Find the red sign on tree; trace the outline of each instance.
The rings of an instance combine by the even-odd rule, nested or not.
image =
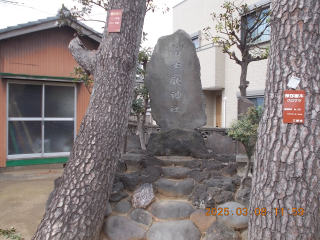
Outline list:
[[[121,26],[122,17],[123,9],[112,9],[114,10],[110,10],[109,20],[108,25],[108,32],[120,32]]]
[[[301,90],[285,90],[284,93],[284,97],[283,118],[283,123],[304,123],[305,111],[305,91]]]

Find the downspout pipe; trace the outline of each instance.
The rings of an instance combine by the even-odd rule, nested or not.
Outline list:
[[[223,110],[224,122],[224,126],[222,127],[226,128],[226,105],[227,97],[224,97],[223,100]]]

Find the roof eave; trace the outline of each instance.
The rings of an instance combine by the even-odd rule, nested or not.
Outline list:
[[[27,26],[25,24],[21,26],[11,27],[14,29],[4,32],[0,33],[0,40],[9,38],[17,36],[34,32],[58,27],[56,23],[58,19],[54,19],[46,22],[41,22],[38,24],[34,24]],[[101,42],[102,37],[100,36],[98,32],[94,31],[93,29],[89,29],[85,24],[74,23],[70,26],[73,28],[81,27],[83,30],[82,32],[89,37],[98,42]]]

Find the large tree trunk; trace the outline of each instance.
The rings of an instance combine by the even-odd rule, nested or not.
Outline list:
[[[263,116],[258,130],[259,135],[256,147],[249,222],[249,239],[273,240],[278,239],[295,239],[299,240],[306,239],[314,240],[320,238],[320,211],[319,207],[320,195],[320,101],[319,93],[320,65],[319,51],[320,47],[320,6],[319,1],[311,0],[280,0],[274,2],[271,20],[271,53],[269,57]],[[305,124],[283,124],[283,92],[287,87],[288,80],[292,75],[302,78],[298,90],[306,90],[305,119]],[[257,208],[267,208],[267,216],[256,216],[253,211]],[[294,208],[301,208],[305,211],[302,216],[292,214]],[[276,215],[275,207],[278,211]]]
[[[82,68],[90,71],[94,76],[94,92],[91,97],[89,106],[82,122],[59,187],[55,196],[51,202],[33,238],[39,240],[85,239],[92,240],[98,239],[105,213],[112,186],[117,163],[119,159],[128,122],[132,99],[138,53],[146,7],[146,0],[110,0],[109,9],[123,9],[121,33],[108,33],[106,24],[101,44],[96,52],[90,52],[81,48],[80,44],[75,39],[71,41],[69,48],[76,60]]]

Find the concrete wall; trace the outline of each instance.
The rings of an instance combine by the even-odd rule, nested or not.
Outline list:
[[[212,47],[211,43],[204,38],[203,29],[210,26],[212,35],[216,35],[214,28],[215,24],[210,14],[214,12],[218,14],[223,12],[221,6],[224,2],[224,0],[186,0],[177,5],[173,9],[173,30],[174,32],[179,29],[184,29],[187,33],[192,34],[200,31],[201,37],[198,54],[201,66],[201,77],[203,90],[221,90],[222,98],[226,98],[226,119],[224,119],[224,115],[222,115],[222,126],[229,127],[230,123],[237,118],[237,98],[236,93],[239,92],[238,85],[239,87],[241,69],[239,65],[238,65],[225,54],[221,52],[221,48],[216,46]],[[265,87],[267,64],[267,60],[263,60],[258,62],[254,62],[249,64],[247,79],[250,83],[247,91],[259,90],[263,91]],[[210,103],[207,101],[215,98],[213,96],[207,97],[210,93],[205,93],[207,102],[208,122],[216,118],[210,113],[211,109],[208,109],[208,106],[215,106],[215,102]],[[249,5],[266,3],[269,0],[244,0],[243,2]],[[239,51],[235,48],[231,50],[236,52],[237,56],[240,56]],[[216,112],[213,108],[212,113]],[[224,120],[227,124],[224,126]],[[213,125],[215,127],[215,121]]]

